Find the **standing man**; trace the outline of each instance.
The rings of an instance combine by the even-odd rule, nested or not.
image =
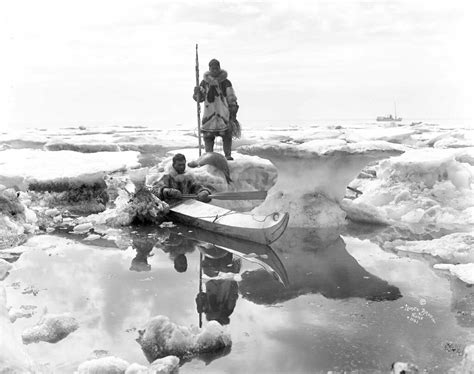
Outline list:
[[[219,61],[213,58],[209,63],[209,70],[205,73],[202,81],[199,86],[194,89],[193,99],[198,102],[205,102],[204,109],[204,115],[202,121],[202,133],[206,152],[213,152],[215,137],[220,135],[223,140],[223,144],[224,154],[227,160],[233,160],[231,155],[232,141],[232,137],[240,137],[240,126],[236,118],[238,108],[237,99],[231,83],[227,78],[228,75],[226,71],[221,69]]]

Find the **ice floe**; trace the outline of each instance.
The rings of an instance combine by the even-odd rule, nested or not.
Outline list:
[[[474,194],[471,187],[473,179],[473,169],[471,165],[456,160],[457,150],[427,149],[412,150],[400,156],[382,160],[376,170],[377,178],[368,181],[360,179],[352,185],[364,192],[353,201],[354,205],[363,203],[374,207],[378,210],[380,215],[418,232],[430,230],[438,231],[442,229],[465,231],[468,226],[474,224]]]
[[[79,365],[76,374],[122,374],[126,371],[129,366],[128,362],[120,358],[113,356],[102,357],[93,359],[86,361]]]
[[[276,184],[271,189],[266,200],[252,211],[259,214],[269,214],[276,210],[290,212],[290,220],[289,225],[295,227],[335,227],[343,225],[346,215],[339,204],[345,195],[347,186],[360,172],[369,163],[403,153],[405,149],[403,146],[381,141],[367,141],[356,143],[349,143],[340,139],[315,140],[300,144],[265,143],[239,147],[238,151],[245,154],[257,155],[263,158],[268,158],[278,169],[278,178]]]
[[[36,325],[25,330],[22,334],[22,339],[24,344],[36,343],[42,341],[50,343],[55,343],[67,337],[71,333],[78,329],[79,325],[75,318],[66,313],[61,315],[49,314],[43,315]]]
[[[23,190],[32,183],[48,183],[57,184],[78,181],[83,184],[90,184],[102,179],[108,173],[115,171],[139,167],[138,158],[139,153],[134,151],[118,152],[81,153],[70,151],[51,152],[39,150],[27,149],[16,150],[12,149],[0,152],[0,183],[8,187],[16,187]]]
[[[232,344],[230,336],[224,327],[215,321],[211,321],[201,330],[178,325],[170,321],[169,317],[163,316],[156,316],[147,322],[143,329],[139,331],[139,337],[137,340],[141,347],[145,355],[150,362],[163,357],[174,355],[180,357],[191,357],[202,353],[211,352],[217,352],[229,348]]]

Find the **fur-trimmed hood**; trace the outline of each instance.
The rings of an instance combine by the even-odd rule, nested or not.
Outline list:
[[[219,83],[220,83],[227,79],[228,75],[226,71],[222,69],[221,69],[219,74],[218,77],[213,77],[210,72],[210,71],[205,72],[203,78],[203,80],[210,84],[211,84],[217,81]]]

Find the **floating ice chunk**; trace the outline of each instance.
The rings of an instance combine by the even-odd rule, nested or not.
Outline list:
[[[447,261],[453,263],[474,263],[474,232],[468,233],[455,233],[447,235],[437,239],[416,241],[405,241],[397,240],[391,243],[385,244],[391,248],[390,249],[395,250],[426,254],[439,257],[444,261]]]
[[[172,222],[170,221],[166,221],[159,225],[160,228],[169,228],[177,226]]]
[[[93,227],[92,223],[89,222],[85,223],[79,224],[75,226],[73,232],[76,234],[80,234],[84,233],[89,232],[89,230],[93,228]]]
[[[468,284],[474,284],[474,263],[467,264],[460,264],[456,265],[450,264],[435,264],[433,268],[440,270],[448,270],[462,281]]]
[[[128,362],[122,359],[118,358],[114,356],[108,356],[106,357],[102,357],[86,361],[79,365],[76,374],[124,374],[129,366]]]
[[[11,308],[8,313],[11,322],[14,323],[17,319],[22,318],[31,318],[35,313],[35,312],[34,308],[24,308],[23,306],[18,309],[15,308]]]
[[[79,326],[76,320],[68,314],[66,313],[59,315],[47,314],[42,317],[35,326],[27,329],[22,333],[22,339],[24,344],[36,343],[40,341],[43,341],[51,343],[55,343],[65,338],[72,332],[78,329]]]
[[[173,355],[180,357],[190,357],[197,354],[209,352],[217,352],[231,346],[231,339],[225,328],[215,321],[211,321],[201,330],[180,326],[170,322],[169,318],[165,316],[156,316],[145,325],[144,329],[139,331],[138,343],[140,344],[145,355],[150,362],[166,356]]]
[[[374,206],[362,203],[357,202],[349,199],[343,199],[340,204],[342,209],[346,212],[348,218],[355,222],[367,223],[371,224],[386,225],[390,224],[390,222],[386,215],[384,211]]]

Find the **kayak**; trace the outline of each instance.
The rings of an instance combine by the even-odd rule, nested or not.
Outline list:
[[[171,220],[204,229],[222,235],[246,240],[266,245],[270,244],[277,240],[283,233],[288,225],[289,217],[288,213],[275,213],[265,216],[260,216],[247,213],[236,212],[231,210],[195,200],[185,200],[170,208],[169,216]]]
[[[255,263],[259,265],[265,270],[272,275],[272,277],[286,287],[289,285],[288,275],[284,266],[277,254],[270,246],[245,240],[225,236],[195,227],[183,226],[176,226],[170,229],[170,230],[190,239],[212,244],[221,249],[247,261]]]

